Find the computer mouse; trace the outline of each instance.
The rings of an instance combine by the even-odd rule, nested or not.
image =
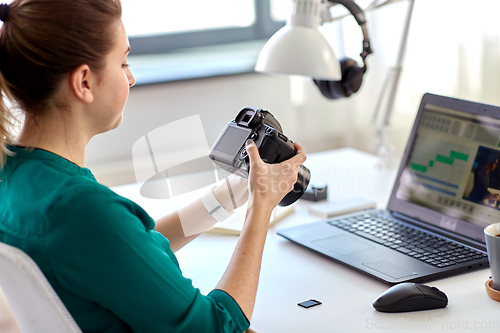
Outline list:
[[[377,311],[384,312],[405,312],[426,310],[442,308],[446,307],[448,303],[448,298],[444,293],[435,287],[431,287],[421,284],[405,282],[393,286],[380,295],[372,304]]]

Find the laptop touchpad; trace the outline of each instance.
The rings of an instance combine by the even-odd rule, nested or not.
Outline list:
[[[353,237],[348,236],[344,235],[340,235],[332,237],[313,241],[311,242],[326,249],[341,255],[347,255],[363,251],[369,250],[375,248],[370,245],[357,240]]]
[[[373,262],[362,263],[362,265],[366,266],[379,272],[387,275],[395,279],[398,279],[417,274],[414,272],[412,272],[402,267],[383,259],[382,260],[372,261]]]

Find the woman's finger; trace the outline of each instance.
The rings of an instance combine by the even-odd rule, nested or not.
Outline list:
[[[292,156],[292,160],[295,159],[294,163],[295,162],[300,162],[301,165],[307,158],[304,148],[299,144],[296,142],[294,142],[294,145],[295,149],[297,156],[296,154],[293,158]]]
[[[250,162],[250,166],[251,166],[257,163],[261,160],[258,149],[256,145],[253,140],[247,140],[246,145],[246,150],[249,157]]]
[[[307,158],[303,148],[300,144],[296,143],[294,143],[295,148],[297,154],[285,161],[281,162],[281,164],[287,164],[294,167],[291,169],[298,169],[300,166]]]

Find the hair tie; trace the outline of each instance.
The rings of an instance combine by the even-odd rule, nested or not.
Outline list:
[[[1,4],[0,5],[0,21],[6,22],[8,14],[9,10],[9,5],[5,3]]]

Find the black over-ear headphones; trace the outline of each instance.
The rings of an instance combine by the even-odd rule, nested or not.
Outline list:
[[[351,0],[329,0],[327,1],[340,4],[348,9],[362,29],[363,37],[363,50],[360,55],[363,61],[363,67],[359,67],[353,59],[345,58],[340,60],[341,70],[341,81],[327,81],[314,79],[314,81],[324,96],[329,99],[335,99],[347,97],[358,91],[361,85],[363,76],[367,68],[365,59],[372,51],[370,45],[363,11],[356,3]]]

